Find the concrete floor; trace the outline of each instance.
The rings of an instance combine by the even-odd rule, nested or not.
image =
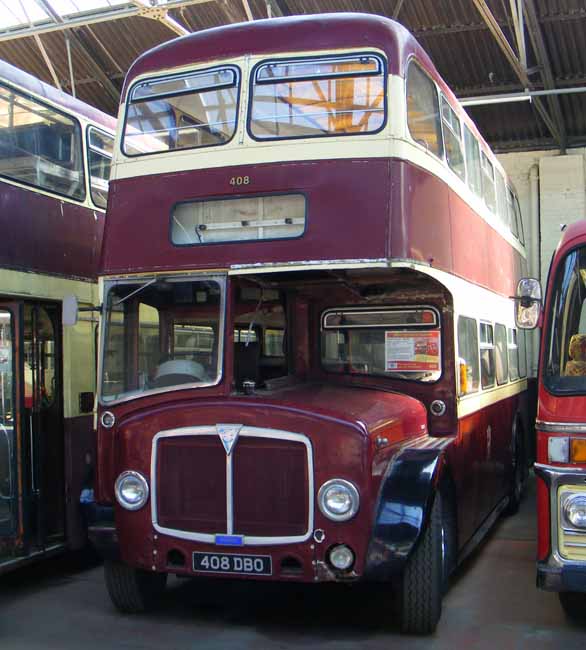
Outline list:
[[[159,610],[147,616],[121,616],[113,608],[105,591],[101,567],[78,569],[68,560],[52,560],[0,578],[0,648],[8,650],[65,649],[85,650],[118,648],[131,649],[212,649],[357,648],[446,649],[531,650],[584,648],[586,627],[574,626],[565,619],[556,594],[539,591],[534,586],[535,527],[533,485],[518,515],[502,521],[479,550],[460,569],[444,602],[443,616],[435,636],[427,638],[401,637],[393,626],[392,614],[384,592],[333,585],[312,586],[275,585],[222,581],[173,581]]]

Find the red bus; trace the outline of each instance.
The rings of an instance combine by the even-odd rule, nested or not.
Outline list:
[[[104,516],[90,531],[106,558],[105,577],[113,602],[126,613],[146,608],[171,574],[305,582],[387,581],[397,587],[399,624],[408,633],[434,631],[448,577],[506,507],[515,510],[524,477],[526,365],[523,335],[515,328],[512,296],[526,262],[516,193],[496,159],[421,47],[403,27],[387,19],[355,13],[267,20],[204,31],[162,45],[140,57],[127,74],[120,111],[100,276],[102,309],[96,498]]]
[[[571,617],[583,618],[586,607],[586,419],[586,325],[584,306],[586,295],[586,222],[580,221],[565,230],[553,258],[548,278],[544,312],[538,388],[537,439],[537,464],[538,544],[537,582],[541,588],[558,592],[563,607]]]
[[[93,415],[96,357],[96,323],[86,316],[73,328],[62,334],[61,307],[64,296],[75,292],[81,303],[88,306],[97,304],[97,276],[115,128],[115,120],[6,63],[0,62],[0,293],[0,574],[31,560],[84,544],[86,537],[78,499],[85,482],[90,490],[89,474],[95,458]]]

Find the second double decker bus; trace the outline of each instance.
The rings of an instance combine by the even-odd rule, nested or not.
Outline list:
[[[82,487],[90,488],[92,468],[95,462],[95,441],[93,417],[96,359],[96,322],[85,313],[76,326],[62,332],[61,311],[64,297],[74,292],[82,305],[91,306],[97,303],[97,273],[103,228],[116,120],[0,60],[0,574],[36,559],[84,544],[87,539],[79,502]]]
[[[162,589],[167,574],[313,582],[387,581],[396,587],[399,626],[407,632],[431,633],[436,627],[449,574],[503,511],[518,506],[524,471],[526,364],[522,337],[515,326],[512,296],[525,263],[520,214],[514,191],[493,154],[417,42],[397,23],[376,16],[337,14],[263,21],[208,30],[165,44],[142,56],[128,72],[120,111],[100,280],[102,310],[100,354],[97,500],[104,518],[91,532],[106,557],[105,578],[113,601],[123,612],[140,611]]]

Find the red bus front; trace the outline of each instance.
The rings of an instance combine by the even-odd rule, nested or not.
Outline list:
[[[538,479],[538,563],[537,583],[541,588],[560,592],[561,603],[571,616],[584,607],[586,587],[586,322],[585,315],[586,283],[586,228],[582,222],[570,227],[564,236],[554,257],[548,281],[540,366],[537,430],[537,463],[535,468]]]

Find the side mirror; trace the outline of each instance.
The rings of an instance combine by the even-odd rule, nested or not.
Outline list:
[[[62,306],[62,324],[65,326],[72,326],[77,325],[79,308],[77,299],[75,295],[72,294],[64,296]]]
[[[519,282],[517,289],[517,295],[513,297],[515,301],[515,321],[518,328],[530,330],[535,329],[538,325],[541,313],[542,301],[541,285],[539,281],[533,278],[522,278]]]

